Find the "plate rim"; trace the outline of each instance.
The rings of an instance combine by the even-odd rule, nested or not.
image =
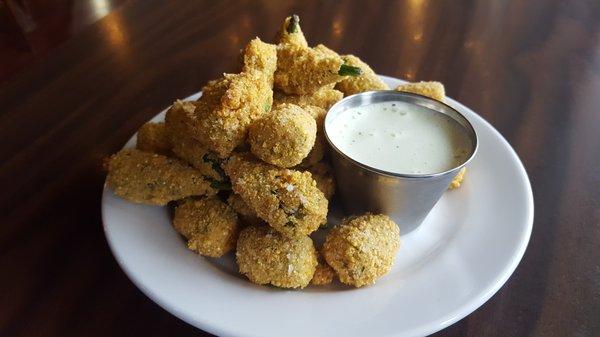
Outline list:
[[[444,329],[469,315],[488,301],[493,295],[497,293],[513,274],[523,257],[528,246],[532,234],[534,214],[534,206],[533,193],[530,180],[526,170],[521,160],[515,150],[502,134],[490,123],[474,111],[451,97],[447,97],[449,100],[448,104],[470,112],[473,117],[490,129],[509,151],[510,155],[517,164],[517,169],[523,179],[526,203],[525,226],[518,248],[512,256],[510,261],[503,270],[498,273],[499,277],[489,284],[481,294],[474,296],[465,304],[446,315],[447,319],[438,319],[439,322],[431,322],[419,329],[404,332],[410,335],[429,335]],[[243,336],[234,333],[201,317],[192,317],[167,303],[144,284],[143,280],[137,277],[119,255],[115,246],[108,233],[106,217],[107,208],[105,200],[107,188],[104,184],[101,200],[101,214],[103,231],[112,255],[129,280],[146,296],[166,311],[179,319],[192,326],[218,336]],[[408,81],[385,75],[377,75],[386,81],[406,83]],[[199,91],[181,100],[189,100],[202,93]],[[168,107],[149,119],[152,120],[165,111]],[[137,131],[123,146],[124,148],[136,135]]]

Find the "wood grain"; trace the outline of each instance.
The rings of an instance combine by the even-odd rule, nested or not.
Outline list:
[[[600,3],[595,0],[571,2],[559,0],[342,2],[290,1],[130,1],[55,50],[0,87],[0,187],[0,336],[57,336],[202,335],[199,331],[175,318],[147,299],[123,274],[109,252],[101,227],[100,199],[104,177],[100,159],[118,150],[141,124],[176,99],[197,92],[205,82],[235,68],[236,55],[245,42],[257,35],[268,40],[288,13],[300,14],[303,28],[311,43],[323,43],[342,53],[357,53],[380,73],[412,80],[439,80],[445,83],[449,95],[474,109],[495,126],[515,148],[528,170],[534,191],[536,213],[532,239],[521,264],[505,286],[476,312],[435,336],[600,336],[600,111]]]

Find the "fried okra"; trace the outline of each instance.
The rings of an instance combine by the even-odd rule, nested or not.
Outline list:
[[[316,183],[309,172],[301,172],[288,169],[283,169],[254,160],[247,155],[233,155],[223,166],[226,174],[230,177],[233,191],[241,196],[248,206],[254,210],[257,215],[278,231],[287,236],[298,236],[310,234],[326,221],[328,202],[323,193],[317,188]]]
[[[275,73],[274,86],[287,94],[304,95],[311,94],[325,86],[341,81],[345,77],[339,74],[343,61],[340,56],[323,47],[308,48],[292,44],[280,44],[277,48],[277,69]]]
[[[277,55],[276,46],[274,45],[262,42],[259,38],[255,38],[248,43],[243,52],[243,67],[242,72],[257,71],[264,73],[269,78],[272,84],[273,77],[277,64]]]
[[[282,103],[289,103],[298,105],[302,107],[309,106],[317,106],[327,110],[338,101],[342,99],[344,95],[341,91],[329,88],[330,87],[324,87],[312,93],[304,95],[289,95],[279,92],[274,92],[274,98],[273,105],[275,106]]]
[[[421,82],[407,83],[399,85],[396,89],[397,91],[413,93],[428,97],[439,101],[443,101],[445,97],[445,90],[443,84],[439,82],[434,81],[428,82],[423,81]]]
[[[294,166],[300,163],[309,153],[314,146],[317,130],[316,120],[306,111],[297,105],[287,104],[281,104],[267,116],[253,123],[249,128],[248,141],[250,145],[252,153],[259,158],[268,163],[285,168]]]
[[[241,231],[237,243],[236,258],[240,273],[244,274],[251,282],[258,284],[269,284],[283,288],[303,288],[307,286],[313,277],[317,264],[317,256],[312,240],[306,235],[294,238],[284,236],[266,225],[248,226]]]
[[[358,76],[348,77],[337,83],[335,88],[341,91],[347,96],[362,92],[376,90],[388,90],[389,88],[375,73],[367,64],[357,57],[353,55],[346,55],[341,58],[344,60],[344,64],[361,68],[362,74]]]
[[[298,15],[293,15],[286,18],[282,26],[278,32],[276,39],[279,44],[291,44],[300,46],[304,47],[308,47],[308,44],[300,26],[300,19]]]
[[[310,282],[311,285],[315,285],[317,286],[322,285],[326,285],[332,283],[335,276],[335,272],[326,262],[320,253],[317,253],[317,258],[318,264],[315,271],[312,279]]]
[[[306,157],[302,161],[299,165],[299,167],[307,167],[315,164],[322,160],[325,155],[326,147],[326,140],[324,134],[324,122],[327,112],[325,109],[315,106],[308,105],[303,108],[315,119],[317,129],[316,136],[314,145]]]
[[[222,182],[226,180],[223,172],[219,165],[220,161],[217,156],[208,151],[199,141],[193,138],[191,129],[196,119],[195,112],[196,105],[195,102],[176,101],[166,113],[165,122],[165,126],[167,137],[172,147],[173,154],[179,158],[184,160],[197,169],[208,179],[215,182]]]
[[[390,271],[400,244],[399,228],[388,216],[367,214],[361,216],[348,218],[329,232],[323,247],[323,254],[326,261],[336,272],[341,282],[357,287],[373,284],[376,280]]]
[[[450,190],[456,189],[460,187],[464,179],[464,176],[466,172],[466,167],[463,167],[457,174],[450,184],[449,187]]]
[[[270,78],[267,73],[255,70],[251,70],[237,74],[225,74],[223,78],[209,82],[203,89],[203,94],[199,100],[196,111],[197,126],[193,128],[194,139],[199,140],[209,150],[214,152],[222,158],[227,158],[235,148],[243,144],[246,138],[248,126],[254,121],[270,111],[272,103],[272,87]]]
[[[239,218],[241,221],[242,225],[255,225],[259,224],[263,222],[257,215],[255,211],[249,206],[246,203],[238,194],[233,193],[228,197],[227,201],[233,210],[237,213]]]
[[[312,175],[313,178],[316,182],[317,186],[323,193],[329,201],[335,192],[335,181],[332,172],[331,167],[327,164],[323,162],[319,162],[311,166],[307,169]]]
[[[188,248],[196,252],[201,255],[211,257],[220,257],[232,250],[235,246],[239,230],[238,217],[231,207],[215,197],[210,197],[199,200],[187,200],[176,208],[173,223],[175,230],[186,238]]]
[[[108,163],[107,185],[119,196],[131,202],[155,205],[165,205],[169,202],[191,196],[214,195],[217,191],[211,187],[209,182],[205,180],[200,172],[179,160],[160,155],[133,149],[127,149],[111,156]]]
[[[171,154],[171,144],[168,137],[164,123],[157,123],[149,122],[145,124],[138,130],[136,148],[142,151],[150,152],[158,154],[167,155]]]

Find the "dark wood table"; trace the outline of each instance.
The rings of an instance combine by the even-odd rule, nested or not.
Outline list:
[[[203,335],[198,330],[175,318],[143,295],[126,277],[111,255],[102,232],[100,200],[104,178],[101,159],[119,149],[141,124],[176,99],[197,92],[206,81],[236,68],[236,55],[245,42],[257,35],[269,40],[287,13],[298,13],[310,43],[324,43],[341,53],[356,53],[372,65],[377,72],[410,80],[438,80],[444,82],[449,95],[477,111],[506,137],[524,162],[533,186],[536,212],[533,233],[526,254],[513,276],[484,306],[436,336],[599,336],[600,328],[600,2],[540,0],[475,1],[327,2],[147,1],[140,0],[127,3],[0,86],[0,218],[0,336],[138,336]]]

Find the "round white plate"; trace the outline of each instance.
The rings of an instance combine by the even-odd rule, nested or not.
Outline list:
[[[117,197],[106,188],[101,202],[105,234],[116,260],[132,281],[149,297],[169,312],[192,325],[217,335],[234,336],[416,336],[433,333],[463,318],[487,301],[508,279],[524,254],[532,230],[533,202],[531,187],[522,163],[507,141],[488,123],[474,112],[457,102],[448,99],[450,105],[461,111],[473,125],[479,137],[478,153],[469,166],[464,184],[458,190],[446,192],[419,229],[402,237],[402,244],[392,271],[372,286],[356,289],[335,284],[324,287],[311,287],[298,291],[254,285],[236,273],[233,254],[217,260],[201,257],[188,250],[180,237],[171,227],[167,208],[132,204]],[[391,88],[403,81],[383,76]],[[126,144],[126,148],[135,145],[135,136]],[[163,110],[154,120],[165,118]],[[199,94],[188,98],[196,99]]]

